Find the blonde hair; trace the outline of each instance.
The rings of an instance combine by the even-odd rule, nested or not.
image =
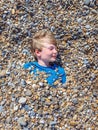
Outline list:
[[[46,38],[50,41],[48,42],[56,46],[57,46],[57,43],[55,38],[51,31],[45,30],[41,30],[37,32],[36,32],[34,36],[33,35],[33,39],[31,45],[31,50],[34,56],[35,60],[37,60],[37,58],[35,54],[35,50],[37,49],[41,51],[41,50],[43,46],[42,42],[43,43],[45,39]]]

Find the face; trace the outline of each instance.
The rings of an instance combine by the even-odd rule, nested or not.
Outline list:
[[[57,54],[57,47],[54,45],[48,42],[50,41],[47,41],[47,43],[45,39],[45,43],[44,41],[42,45],[42,50],[37,53],[37,57],[39,57],[41,61],[42,60],[44,62],[50,63],[48,62],[54,62],[56,60]]]

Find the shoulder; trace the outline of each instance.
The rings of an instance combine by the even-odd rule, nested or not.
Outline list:
[[[66,73],[63,67],[59,66],[60,65],[55,65],[55,70],[56,70],[59,77],[61,77],[61,83],[65,83],[66,81]]]
[[[23,68],[25,69],[29,69],[35,64],[32,62],[26,62],[25,64],[24,62]]]
[[[57,69],[59,73],[63,73],[61,74],[65,73],[65,72],[64,68],[56,64],[54,64],[55,69]]]

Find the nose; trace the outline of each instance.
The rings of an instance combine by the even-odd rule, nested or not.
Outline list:
[[[54,53],[57,54],[57,50],[58,49],[54,48]]]

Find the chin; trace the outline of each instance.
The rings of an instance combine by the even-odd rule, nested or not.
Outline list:
[[[50,63],[51,62],[55,62],[57,60],[55,59],[51,59]]]

